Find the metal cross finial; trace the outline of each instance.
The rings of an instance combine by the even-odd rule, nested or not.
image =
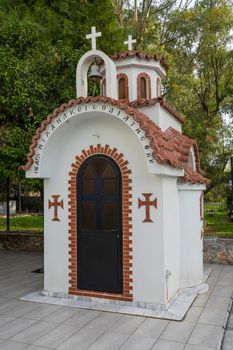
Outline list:
[[[132,39],[132,35],[128,35],[128,41],[124,41],[124,44],[127,45],[128,45],[128,50],[133,50],[133,45],[131,44],[136,43],[136,39]]]
[[[94,26],[95,27],[91,27],[91,34],[86,35],[86,39],[91,39],[92,43],[92,50],[96,50],[96,38],[101,36],[101,32],[96,32],[96,27]]]

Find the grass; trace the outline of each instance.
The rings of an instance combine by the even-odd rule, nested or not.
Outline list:
[[[204,210],[205,230],[205,234],[208,235],[212,235],[216,236],[229,238],[233,238],[233,224],[229,219],[227,212],[227,207],[225,204],[213,203],[205,203]]]
[[[233,238],[233,223],[230,222],[227,213],[227,206],[223,204],[205,203],[204,209],[205,231],[205,236],[216,236],[229,238]],[[30,215],[26,216],[19,216],[10,218],[10,230],[18,232],[43,232],[43,223],[44,219],[43,216],[35,215]],[[0,217],[0,231],[6,231],[6,218]]]
[[[29,215],[27,216],[21,216],[11,217],[10,220],[10,231],[25,232],[29,231],[28,232],[32,231],[33,232],[43,232],[43,223],[44,219],[43,216],[35,215]],[[1,216],[0,221],[0,231],[6,231],[6,220],[5,216],[3,219]]]

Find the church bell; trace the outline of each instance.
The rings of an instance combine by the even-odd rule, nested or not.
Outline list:
[[[91,67],[91,71],[89,75],[88,74],[88,78],[94,82],[98,82],[103,78],[99,70],[101,68],[96,64],[98,63],[94,62]]]

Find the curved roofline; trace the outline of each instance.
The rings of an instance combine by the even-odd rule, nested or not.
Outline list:
[[[49,124],[51,124],[56,117],[67,109],[83,103],[95,103],[100,102],[107,103],[113,106],[115,106],[124,111],[129,115],[137,122],[139,123],[141,129],[145,132],[145,136],[149,141],[149,145],[153,151],[152,156],[159,164],[166,165],[176,168],[182,169],[186,169],[188,165],[187,163],[188,159],[186,156],[187,150],[187,144],[189,148],[196,142],[181,134],[173,128],[169,128],[164,132],[148,117],[131,106],[124,102],[106,97],[98,96],[96,97],[82,97],[75,99],[63,104],[58,108],[55,109],[41,124],[37,129],[32,139],[32,141],[27,158],[27,163],[19,168],[25,171],[29,170],[34,162],[35,151],[41,137],[42,132],[46,129]],[[191,177],[193,176],[194,181],[208,181],[194,170],[190,174],[189,178],[184,179],[190,182]],[[184,150],[172,139],[175,131],[178,140],[185,140],[185,145]],[[198,157],[198,149],[196,145],[194,150],[197,157]],[[196,157],[197,164],[199,164],[199,158]],[[201,168],[197,166],[197,171]]]
[[[179,154],[175,151],[173,146],[159,127],[148,117],[144,114],[140,112],[126,103],[121,101],[112,99],[107,97],[98,96],[96,97],[87,97],[85,98],[81,97],[72,100],[67,103],[63,104],[58,108],[55,109],[41,124],[37,129],[34,136],[33,135],[32,141],[27,158],[27,163],[23,166],[20,167],[20,169],[25,170],[29,170],[34,162],[33,157],[35,154],[35,150],[38,144],[42,133],[46,128],[59,114],[67,109],[83,103],[96,103],[100,101],[104,103],[108,103],[112,105],[112,106],[116,106],[120,109],[125,111],[128,115],[132,116],[134,120],[140,124],[141,129],[145,131],[145,135],[149,142],[150,146],[153,151],[153,157],[159,164],[168,165],[180,169],[184,168],[184,164],[179,159]]]
[[[134,50],[127,50],[129,51],[125,51],[108,56],[114,61],[121,60],[127,58],[132,58],[136,57],[140,59],[153,60],[158,61],[165,70],[166,72],[169,68],[169,66],[168,64],[163,57],[161,57],[155,54],[148,54],[144,53]]]

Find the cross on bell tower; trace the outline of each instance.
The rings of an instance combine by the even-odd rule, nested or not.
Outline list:
[[[96,32],[96,27],[94,26],[92,27],[91,28],[91,34],[86,35],[86,39],[91,39],[92,45],[92,50],[96,50],[96,38],[101,36],[101,32]]]
[[[128,45],[128,50],[131,50],[129,51],[133,50],[133,45],[131,44],[136,43],[136,39],[132,39],[132,35],[128,35],[128,41],[124,41],[124,44],[127,45]]]

